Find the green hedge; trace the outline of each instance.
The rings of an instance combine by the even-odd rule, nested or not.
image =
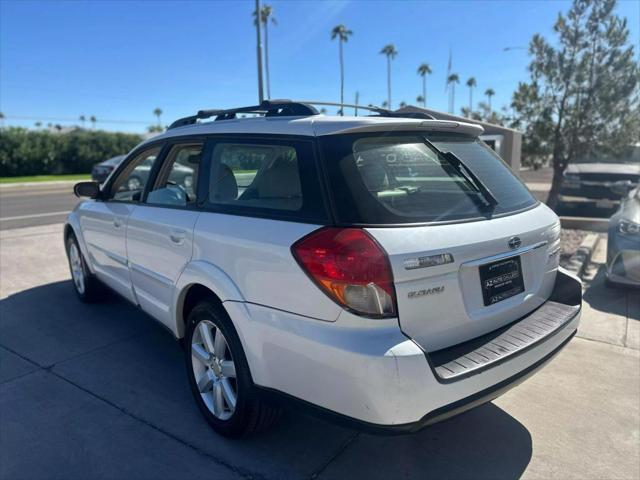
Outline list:
[[[89,173],[93,165],[114,156],[127,153],[143,139],[139,135],[98,131],[79,130],[68,133],[52,133],[48,131],[36,131],[19,128],[12,127],[0,129],[0,177],[36,175]]]

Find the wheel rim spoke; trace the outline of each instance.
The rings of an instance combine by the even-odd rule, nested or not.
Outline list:
[[[213,401],[214,415],[221,417],[224,413],[224,407],[223,392],[222,387],[220,381],[213,383]]]
[[[233,411],[236,405],[236,395],[228,379],[223,377],[220,381],[223,396],[230,410]]]
[[[199,331],[204,347],[208,352],[212,354],[215,352],[213,339],[211,334],[211,330],[209,326],[206,322],[201,322],[198,327]]]
[[[198,388],[201,393],[205,393],[211,390],[212,386],[212,380],[210,376],[208,371],[205,371],[202,376],[198,382]]]
[[[231,360],[225,360],[221,362],[221,369],[223,377],[236,378],[235,363]]]
[[[216,329],[214,342],[213,347],[213,352],[215,356],[220,359],[224,358],[226,343],[224,336],[219,329]]]
[[[192,356],[197,359],[200,363],[204,364],[208,364],[211,358],[211,356],[202,346],[198,344],[194,344],[192,347]]]

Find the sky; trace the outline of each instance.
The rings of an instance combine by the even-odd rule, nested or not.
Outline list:
[[[254,1],[56,1],[0,0],[0,107],[6,125],[19,125],[33,128],[36,121],[65,125],[79,124],[79,115],[96,116],[98,129],[141,132],[156,121],[152,110],[161,107],[163,124],[206,108],[227,108],[257,104],[256,38],[252,18]],[[427,79],[427,101],[429,107],[446,112],[449,101],[445,89],[449,51],[452,57],[452,71],[459,74],[462,83],[456,87],[456,111],[469,104],[469,92],[464,83],[472,75],[478,82],[473,104],[483,99],[483,92],[491,87],[496,93],[492,100],[495,109],[508,104],[519,81],[526,81],[529,58],[525,47],[536,32],[554,41],[552,27],[559,11],[568,11],[570,1],[467,0],[437,1],[327,0],[323,1],[270,0],[278,25],[269,25],[269,50],[271,81],[271,97],[339,101],[340,86],[337,42],[330,39],[331,28],[342,23],[354,32],[345,47],[345,102],[353,103],[358,90],[361,104],[381,104],[386,98],[386,58],[378,53],[385,44],[394,43],[399,54],[392,63],[392,105],[395,109],[401,101],[414,105],[423,88],[416,71],[421,62],[428,62],[434,72]],[[628,20],[633,45],[640,47],[640,0],[620,0],[616,12]]]

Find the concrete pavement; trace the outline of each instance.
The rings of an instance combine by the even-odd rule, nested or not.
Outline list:
[[[182,351],[168,333],[134,307],[114,297],[99,305],[80,304],[72,290],[62,247],[62,226],[57,225],[0,231],[0,479],[29,478],[321,478],[557,478],[640,478],[640,356],[633,331],[640,322],[633,292],[606,289],[596,274],[585,293],[585,315],[579,334],[556,359],[536,376],[492,403],[412,435],[397,437],[369,436],[290,411],[273,431],[243,441],[228,441],[216,436],[205,424],[191,398],[183,366]]]

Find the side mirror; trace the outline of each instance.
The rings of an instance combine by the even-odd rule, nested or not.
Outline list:
[[[74,187],[74,194],[78,197],[87,197],[93,199],[98,198],[100,191],[99,183],[91,181],[77,183]]]
[[[611,191],[616,194],[622,196],[626,196],[634,187],[633,183],[628,180],[624,181],[619,181],[615,183],[611,187]]]

